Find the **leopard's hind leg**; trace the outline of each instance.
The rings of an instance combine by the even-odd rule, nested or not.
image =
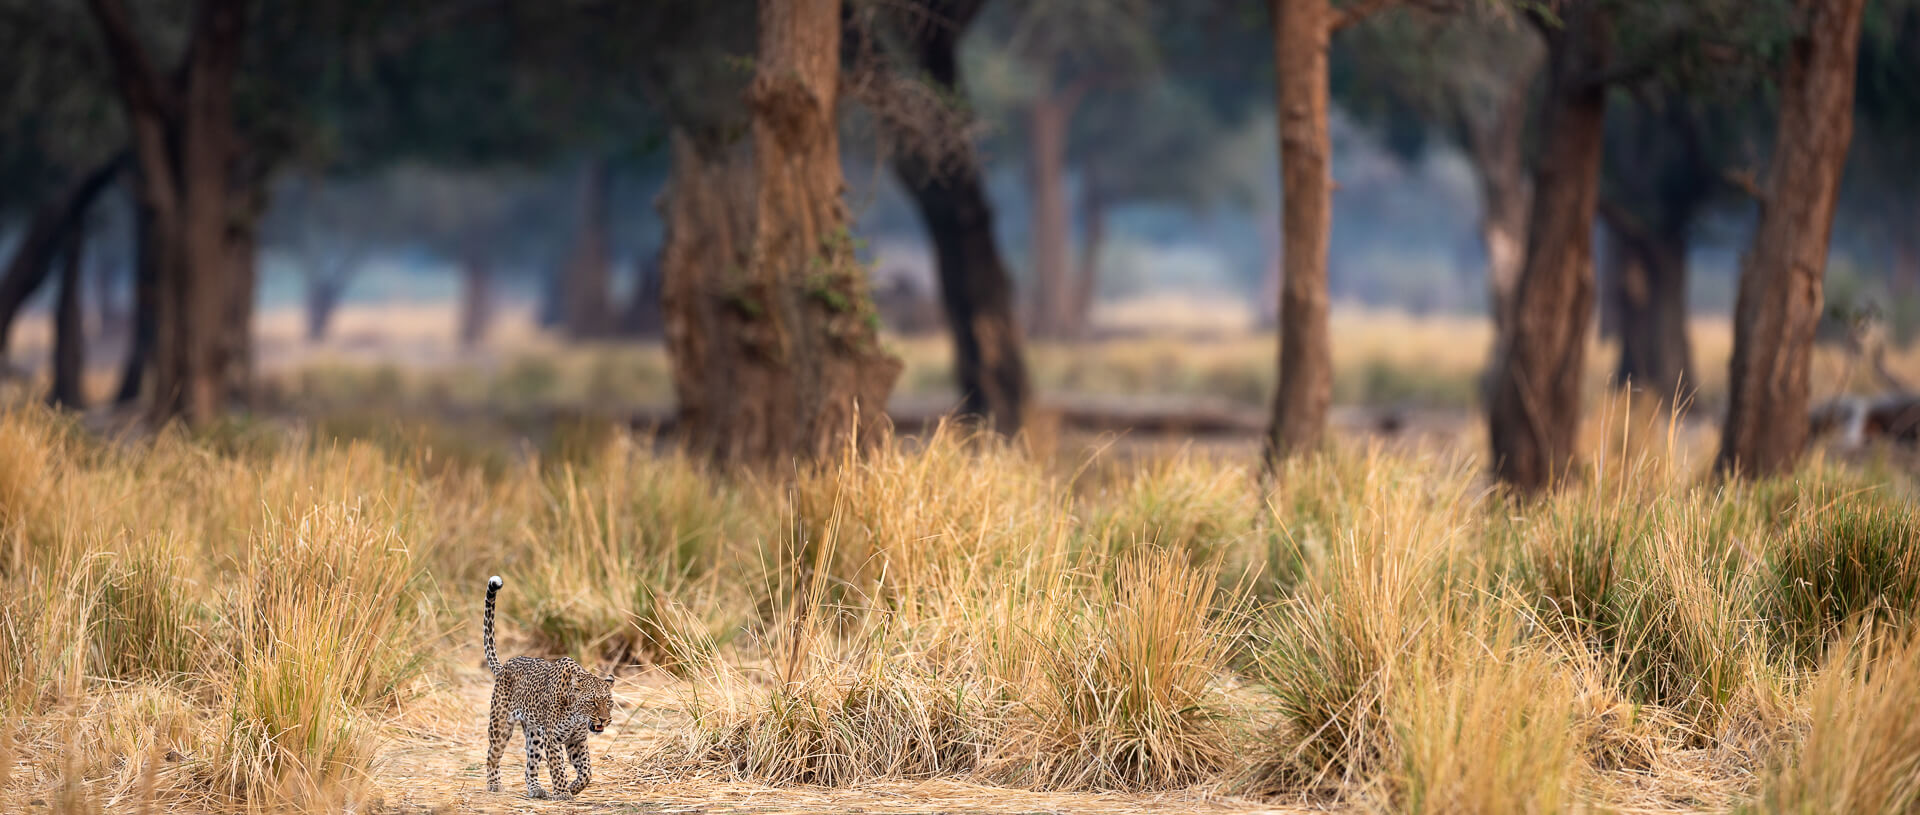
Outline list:
[[[496,704],[490,712],[488,727],[488,748],[486,760],[486,783],[488,792],[499,792],[501,788],[500,779],[500,763],[512,733],[512,724]]]

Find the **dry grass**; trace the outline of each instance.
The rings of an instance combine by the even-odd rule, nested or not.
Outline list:
[[[0,409],[0,758],[0,810],[125,811],[147,802],[182,811],[329,811],[417,793],[382,764],[395,749],[479,757],[475,730],[406,711],[475,698],[472,650],[484,577],[502,573],[504,649],[651,669],[660,744],[599,769],[609,797],[641,777],[709,787],[968,783],[1034,791],[1196,796],[1422,813],[1751,807],[1799,811],[1905,811],[1913,807],[1916,742],[1905,707],[1917,689],[1914,488],[1908,477],[1815,459],[1791,478],[1745,486],[1703,482],[1701,452],[1630,406],[1601,410],[1588,434],[1588,462],[1559,495],[1522,504],[1487,487],[1476,461],[1453,451],[1337,444],[1324,455],[1294,462],[1263,488],[1247,463],[1188,451],[1136,460],[1048,460],[1022,448],[945,430],[782,483],[726,480],[620,432],[577,437],[563,454],[447,455],[428,431],[353,443],[305,426],[230,425],[198,436],[98,439],[60,416],[23,404]],[[450,760],[439,766],[473,784],[477,767]]]

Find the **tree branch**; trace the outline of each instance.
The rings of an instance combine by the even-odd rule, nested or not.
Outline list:
[[[130,106],[170,120],[178,111],[180,103],[173,89],[163,81],[134,30],[130,17],[120,0],[87,0],[106,46],[115,78]]]

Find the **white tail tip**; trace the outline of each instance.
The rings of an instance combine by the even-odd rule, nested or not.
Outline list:
[[[488,583],[491,588],[500,588],[503,584],[503,579],[497,575],[490,577]]]

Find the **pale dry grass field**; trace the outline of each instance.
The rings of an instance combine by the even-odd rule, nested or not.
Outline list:
[[[1342,441],[1262,482],[1247,456],[1174,449],[1122,458],[1063,446],[1049,454],[944,430],[789,480],[725,480],[625,432],[600,433],[559,456],[524,450],[483,463],[443,452],[432,434],[327,435],[319,422],[235,423],[197,435],[103,437],[23,401],[0,410],[0,811],[798,812],[1339,810],[1438,813],[1616,811],[1910,812],[1920,801],[1920,742],[1909,703],[1920,690],[1920,522],[1913,479],[1886,460],[1815,457],[1793,477],[1743,486],[1702,479],[1710,441],[1669,430],[1656,415],[1604,406],[1588,426],[1584,467],[1558,496],[1522,503],[1491,489],[1467,449]],[[566,656],[620,672],[615,726],[593,740],[596,782],[573,802],[528,801],[509,750],[506,793],[483,791],[486,677],[476,648],[484,580],[502,574],[503,652]]]
[[[564,409],[603,413],[663,412],[673,401],[668,360],[659,342],[568,343],[537,326],[531,306],[514,303],[498,308],[486,341],[471,350],[455,343],[457,315],[451,303],[345,304],[324,342],[308,343],[299,308],[267,309],[258,316],[256,336],[260,379],[271,403],[302,413],[341,413],[357,407],[414,408],[432,414]],[[1245,304],[1179,297],[1154,297],[1101,305],[1095,318],[1120,335],[1085,343],[1033,343],[1028,350],[1031,371],[1042,400],[1075,397],[1181,399],[1248,410],[1264,408],[1276,378],[1274,334],[1255,330]],[[1373,409],[1435,412],[1465,420],[1477,409],[1479,379],[1494,339],[1484,317],[1453,314],[1416,314],[1337,304],[1331,318],[1335,405]],[[954,403],[949,343],[937,334],[888,337],[886,343],[906,364],[894,400],[924,413]],[[1691,404],[1708,417],[1723,411],[1732,324],[1724,317],[1702,316],[1690,325],[1697,390]],[[1868,367],[1837,346],[1821,345],[1815,349],[1814,399],[1882,391]],[[43,377],[50,329],[44,315],[28,314],[15,327],[13,364]],[[1596,339],[1587,354],[1588,390],[1597,411],[1618,352],[1613,343]],[[86,385],[95,401],[109,398],[117,381],[117,363],[97,354]],[[1920,345],[1888,349],[1889,368],[1908,382],[1920,382]]]

